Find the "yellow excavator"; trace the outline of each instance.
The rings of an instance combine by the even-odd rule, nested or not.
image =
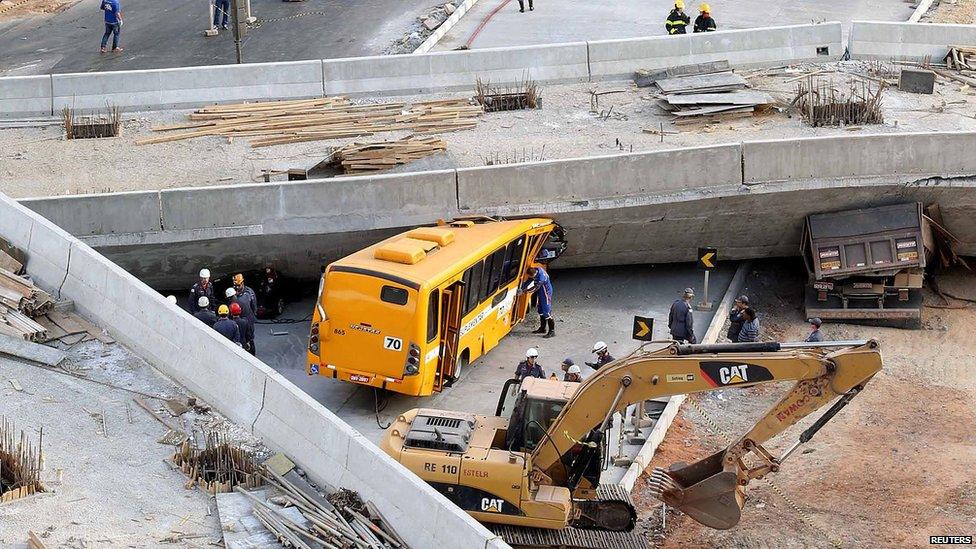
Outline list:
[[[429,409],[415,409],[400,415],[383,436],[382,449],[514,546],[609,547],[641,547],[646,544],[632,533],[637,514],[625,490],[600,483],[606,434],[614,415],[631,404],[658,397],[795,380],[795,384],[753,427],[728,447],[693,464],[675,463],[668,470],[656,469],[649,478],[653,495],[708,527],[728,530],[739,522],[748,482],[779,471],[783,462],[856,396],[883,365],[878,342],[872,340],[810,343],[679,344],[674,342],[653,350],[648,343],[630,355],[608,364],[579,384],[531,378],[506,382],[494,417]],[[762,444],[838,397],[837,401],[799,436],[799,440],[780,456],[774,456]]]

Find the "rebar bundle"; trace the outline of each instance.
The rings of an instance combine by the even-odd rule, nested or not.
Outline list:
[[[66,139],[79,139],[113,137],[118,136],[121,125],[121,112],[119,107],[108,107],[107,112],[103,114],[95,114],[76,117],[74,111],[66,106],[62,110],[62,116],[65,129]]]
[[[541,95],[537,83],[523,74],[523,78],[512,85],[504,88],[492,87],[489,81],[484,81],[479,77],[476,81],[475,92],[476,90],[475,100],[488,112],[519,110],[531,108],[536,108],[540,107]]]
[[[205,448],[197,448],[188,440],[183,442],[173,457],[173,461],[189,478],[186,487],[191,488],[195,483],[211,494],[232,492],[237,485],[252,489],[263,484],[252,454],[241,448],[228,443],[218,431],[205,433]]]
[[[816,79],[811,76],[806,81],[798,84],[793,101],[807,123],[814,127],[848,125],[883,124],[883,113],[881,108],[884,84],[872,86],[870,82],[863,80],[855,80],[850,83],[849,93],[845,94],[837,91],[832,81]]]
[[[46,491],[41,483],[43,428],[41,429],[36,449],[30,442],[25,432],[21,431],[18,438],[14,426],[3,417],[0,426],[0,502],[6,502]]]

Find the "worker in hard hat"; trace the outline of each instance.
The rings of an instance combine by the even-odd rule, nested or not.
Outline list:
[[[693,33],[708,32],[716,31],[716,25],[715,21],[710,14],[710,6],[706,3],[704,3],[699,6],[700,15],[695,18]]]
[[[576,365],[571,358],[565,358],[561,366],[562,370],[564,373],[563,381],[568,382],[581,382],[582,380],[580,367]]]
[[[228,305],[220,305],[217,310],[218,321],[213,325],[213,329],[240,347],[241,343],[240,331],[236,322],[229,318],[230,311]]]
[[[686,27],[690,22],[690,18],[684,11],[684,0],[676,0],[672,9],[666,20],[666,29],[669,35],[686,34]]]
[[[607,344],[602,341],[598,341],[593,346],[592,351],[596,356],[595,362],[586,362],[586,365],[596,370],[613,361],[614,357],[609,354]]]
[[[256,318],[250,304],[250,300],[237,294],[237,290],[233,286],[225,289],[225,295],[228,307],[236,305],[240,308],[240,316],[252,326],[248,332],[253,333],[254,322],[252,319]],[[243,348],[253,355],[256,354],[254,347],[253,337],[246,340],[244,332],[241,335],[241,344]]]
[[[527,377],[534,377],[542,379],[546,378],[543,368],[539,365],[537,361],[540,352],[535,348],[529,348],[526,352],[525,359],[518,364],[515,374],[516,379],[521,380]]]
[[[214,294],[213,287],[210,281],[211,274],[208,268],[202,268],[199,273],[200,280],[191,287],[189,300],[190,312],[195,314],[199,309],[199,297],[207,297],[210,309],[215,306]]]
[[[233,276],[232,280],[233,286],[239,298],[247,302],[250,310],[250,315],[244,317],[253,324],[256,320],[257,304],[256,292],[250,287],[245,284],[244,278],[243,274],[239,273]],[[246,315],[247,311],[242,309],[242,315]]]
[[[200,296],[197,301],[197,306],[198,310],[192,314],[196,318],[207,325],[209,327],[213,327],[217,320],[217,316],[211,308],[211,303],[208,297],[204,296]]]
[[[246,318],[242,317],[242,310],[239,303],[232,303],[229,307],[230,319],[234,321],[238,326],[242,347],[246,350],[248,350],[248,343],[253,341],[254,326]]]
[[[555,324],[552,314],[552,310],[553,288],[550,277],[543,267],[536,265],[528,268],[528,275],[530,279],[523,288],[522,292],[532,293],[536,296],[537,309],[540,319],[540,326],[532,333],[544,334],[547,339],[555,336]]]
[[[684,343],[698,343],[694,332],[693,313],[691,302],[694,296],[694,291],[690,287],[683,290],[682,297],[673,303],[670,310],[668,320],[668,325],[672,338],[676,341]]]

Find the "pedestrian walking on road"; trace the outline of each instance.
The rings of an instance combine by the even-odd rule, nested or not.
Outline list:
[[[742,313],[749,305],[749,298],[743,295],[735,299],[733,307],[729,314],[730,325],[727,334],[727,338],[734,343],[738,342],[738,337],[742,327],[744,320]]]
[[[231,3],[230,0],[215,0],[213,5],[214,9],[213,22],[213,29],[221,28],[225,30],[228,29],[228,20],[231,7]]]
[[[217,311],[218,321],[213,325],[213,329],[240,347],[241,343],[240,331],[236,322],[228,318],[230,312],[228,305],[220,305]]]
[[[546,378],[544,371],[541,366],[536,362],[539,354],[537,349],[533,348],[529,348],[526,352],[526,358],[518,364],[515,375],[516,379],[521,380],[525,379],[527,377],[534,377],[542,379]]]
[[[684,11],[684,0],[676,0],[673,8],[666,19],[666,29],[669,35],[686,34],[686,27],[690,22],[690,18]]]
[[[811,327],[811,332],[805,340],[805,342],[820,342],[824,341],[823,335],[820,329],[822,324],[822,320],[817,317],[807,319]]]
[[[585,362],[586,365],[595,370],[599,369],[605,365],[615,360],[614,357],[609,354],[607,344],[602,341],[597,341],[592,348],[592,353],[596,354],[596,362]]]
[[[540,327],[532,333],[544,334],[547,339],[555,336],[555,324],[552,315],[552,310],[553,288],[550,278],[545,269],[540,266],[533,266],[528,269],[528,274],[531,278],[525,287],[523,291],[535,294],[537,301],[537,310],[540,317]]]
[[[715,21],[710,14],[710,6],[706,3],[704,3],[699,6],[700,15],[695,18],[693,33],[708,32],[712,32],[716,30],[716,25]]]
[[[691,303],[694,293],[692,288],[685,288],[683,292],[683,296],[672,304],[669,314],[668,325],[672,338],[677,342],[697,343],[694,332],[693,319],[693,315]]]
[[[519,12],[524,13],[525,11],[525,4],[524,0],[518,0],[518,1],[520,8]],[[528,0],[529,11],[533,11],[534,9],[533,4],[533,0]]]
[[[113,35],[112,48],[112,52],[120,52],[124,49],[119,46],[121,26],[123,25],[123,18],[119,0],[101,0],[100,8],[104,13],[105,30],[101,42],[100,52],[105,54],[109,36]]]
[[[213,308],[216,304],[214,298],[214,292],[213,287],[210,281],[211,274],[209,269],[203,268],[199,273],[200,281],[196,283],[191,287],[189,300],[190,312],[195,314],[199,309],[200,297],[208,297],[208,307]]]
[[[210,307],[211,303],[207,296],[199,296],[197,303],[197,312],[192,313],[194,317],[206,324],[209,327],[213,327],[217,320],[217,316]]]
[[[738,342],[742,343],[751,342],[757,342],[759,339],[759,335],[760,327],[756,311],[751,306],[744,309],[742,314],[744,321],[738,337]]]
[[[581,382],[582,380],[580,367],[576,365],[571,358],[565,358],[562,364],[562,369],[564,373],[563,381],[568,382]]]

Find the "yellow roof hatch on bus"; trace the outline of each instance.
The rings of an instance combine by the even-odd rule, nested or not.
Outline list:
[[[453,231],[447,228],[441,227],[422,227],[406,232],[404,236],[411,238],[433,242],[442,247],[450,244],[455,241],[455,235]]]
[[[413,265],[418,263],[425,258],[427,254],[438,247],[436,243],[424,240],[404,237],[385,244],[375,249],[374,258],[409,265]]]

